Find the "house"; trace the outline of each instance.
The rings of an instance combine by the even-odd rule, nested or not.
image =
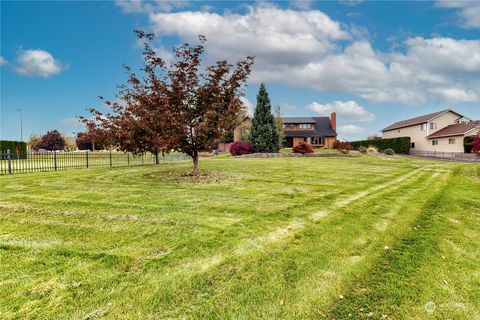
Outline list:
[[[315,147],[320,147],[333,148],[333,146],[337,136],[336,129],[336,113],[332,113],[330,117],[282,117],[285,133],[285,147],[291,148],[303,142],[311,144]],[[251,124],[251,118],[246,118],[243,122],[234,129],[234,141],[244,140],[248,135]]]
[[[411,141],[411,151],[417,151],[457,152],[464,152],[464,137],[476,135],[480,132],[480,121],[474,121],[456,111],[449,109],[448,109],[409,119],[396,122],[381,130],[382,132],[382,138],[410,137]]]

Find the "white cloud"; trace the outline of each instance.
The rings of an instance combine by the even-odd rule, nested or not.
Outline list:
[[[472,90],[467,91],[463,89],[459,88],[435,88],[430,90],[437,95],[443,98],[442,100],[450,102],[472,102],[480,100],[479,94],[478,94]]]
[[[351,124],[347,124],[349,125],[343,125],[339,127],[338,128],[337,130],[339,135],[357,135],[366,133],[368,130],[364,128]]]
[[[247,114],[251,116],[253,115],[255,107],[245,96],[244,96],[239,99],[243,102],[244,105],[247,109]]]
[[[339,2],[347,6],[356,6],[362,3],[364,1],[362,0],[340,0]]]
[[[422,104],[428,101],[447,102],[478,101],[480,96],[480,40],[461,40],[437,37],[428,39],[420,37],[409,38],[389,52],[380,52],[373,49],[366,29],[358,26],[346,27],[318,10],[297,11],[290,9],[283,9],[271,4],[261,2],[247,7],[243,14],[227,11],[222,14],[203,11],[158,12],[159,9],[149,11],[149,18],[152,30],[159,36],[178,36],[182,41],[195,42],[199,34],[207,35],[206,51],[207,63],[226,58],[234,60],[253,54],[256,58],[250,81],[255,82],[265,82],[312,88],[319,91],[352,94],[365,100],[380,103]],[[463,90],[467,95],[447,93],[453,90]]]
[[[15,70],[19,74],[27,76],[33,76],[48,77],[59,73],[67,67],[59,61],[55,59],[49,52],[42,50],[37,49],[35,50],[24,50],[19,53],[17,57],[17,61],[18,65]]]
[[[291,5],[300,9],[306,10],[311,8],[312,4],[313,4],[313,0],[292,0],[291,3]]]
[[[115,0],[115,4],[121,8],[123,12],[128,13],[137,13],[144,12],[145,9],[143,5],[142,0]]]
[[[373,121],[375,118],[374,114],[370,113],[362,107],[358,105],[355,101],[336,101],[326,104],[322,104],[314,102],[306,106],[306,109],[314,112],[320,115],[329,116],[332,112],[336,112],[338,117],[352,121],[365,122]]]
[[[186,7],[190,5],[189,1],[173,0],[174,1],[166,0],[149,1],[135,0],[115,0],[115,4],[121,8],[124,13],[138,13],[147,12],[152,13],[158,11],[169,12],[176,8],[182,8]]]
[[[0,57],[0,66],[2,66],[6,64],[7,64],[7,60],[5,59],[1,56]]]
[[[480,2],[475,0],[471,1],[438,1],[436,4],[438,7],[456,9],[458,10],[458,16],[460,21],[460,25],[466,28],[480,28]]]
[[[67,132],[70,134],[73,132],[77,132],[82,130],[86,127],[85,126],[82,122],[80,122],[78,118],[74,117],[69,117],[71,118],[65,118],[60,120],[60,124],[63,132]]]

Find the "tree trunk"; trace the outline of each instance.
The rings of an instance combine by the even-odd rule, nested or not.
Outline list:
[[[198,153],[196,150],[192,155],[193,163],[194,167],[193,172],[194,176],[198,176],[199,172],[198,166],[198,162],[199,158]]]
[[[158,164],[159,164],[159,154],[157,151],[155,154],[155,163]]]

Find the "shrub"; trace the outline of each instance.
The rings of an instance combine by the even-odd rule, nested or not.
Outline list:
[[[352,150],[353,148],[352,144],[350,142],[346,141],[335,141],[334,146],[335,149],[342,150]]]
[[[347,149],[340,149],[340,151],[339,149],[340,153],[345,154],[349,154],[350,151]]]
[[[242,141],[235,141],[237,142],[233,142],[230,146],[230,152],[232,156],[236,156],[246,154],[252,153],[253,149],[253,146],[249,143]]]
[[[388,148],[384,150],[384,154],[389,155],[394,155],[395,153],[395,151],[393,149],[389,148]]]
[[[371,146],[375,147],[381,150],[385,150],[389,148],[394,150],[395,153],[408,154],[410,150],[411,146],[411,142],[410,137],[398,137],[400,138],[382,139],[377,139],[357,141],[351,142],[352,146],[357,149],[362,146],[366,147]]]
[[[474,154],[475,153],[480,156],[480,134],[477,135],[472,137],[472,142],[470,144],[472,148],[471,150]]]
[[[296,153],[306,154],[307,153],[314,153],[314,151],[312,145],[307,143],[301,143],[299,144],[293,148],[293,152]]]
[[[378,153],[378,149],[372,146],[369,146],[367,150],[367,153],[372,154],[376,154]]]
[[[471,142],[473,141],[473,137],[471,136],[466,136],[463,141],[464,143],[464,152],[467,153],[471,153],[472,151],[472,147]]]
[[[358,151],[363,154],[367,154],[368,149],[366,147],[362,146],[359,148],[358,147]]]

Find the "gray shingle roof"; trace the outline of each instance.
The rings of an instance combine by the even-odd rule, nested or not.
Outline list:
[[[285,131],[285,137],[329,137],[337,135],[336,131],[331,127],[330,117],[282,117],[283,124],[292,123],[315,123],[315,131],[307,130],[289,131]]]

